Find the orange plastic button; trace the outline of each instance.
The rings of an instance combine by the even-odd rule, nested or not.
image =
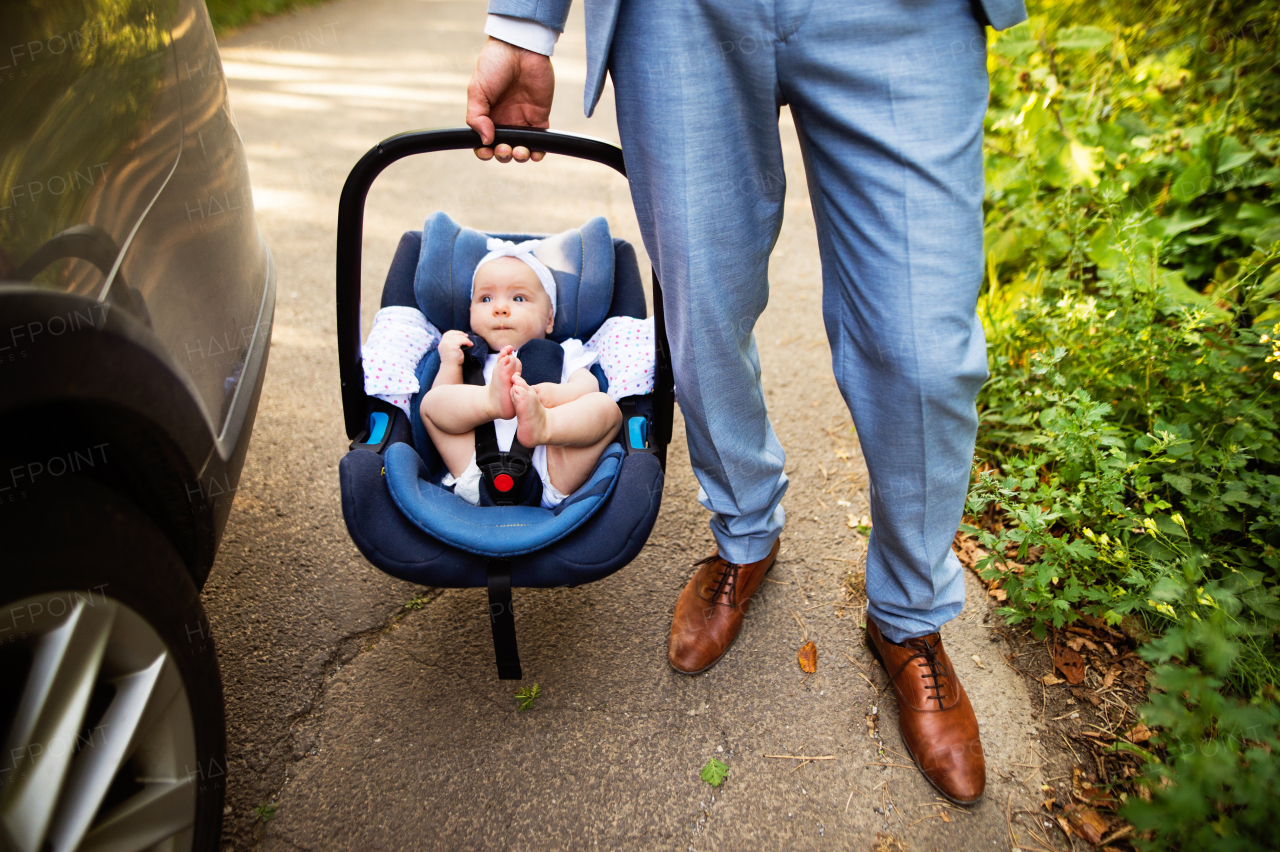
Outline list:
[[[512,477],[509,475],[504,473],[496,476],[494,480],[494,485],[499,491],[506,492],[512,490],[514,483]]]

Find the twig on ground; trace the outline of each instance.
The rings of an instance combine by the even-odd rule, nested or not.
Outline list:
[[[853,657],[847,652],[842,650],[841,652],[844,656],[860,670],[864,670],[862,664],[860,663]]]
[[[855,792],[865,797],[867,795],[855,786],[854,784],[846,804],[845,812],[847,815],[849,808],[850,804],[853,796]]]
[[[893,763],[865,763],[864,766],[872,766],[895,767],[912,769],[916,767],[910,765]]]
[[[1060,736],[1071,752],[1076,760],[1078,764],[1081,760],[1070,743],[1065,736],[1065,735],[1060,732]]]
[[[833,755],[825,756],[788,755],[771,755],[767,754],[762,757],[777,759],[791,759],[808,761],[815,760],[834,760],[838,757]]]
[[[808,634],[807,627],[802,620],[797,612],[792,611],[792,615],[796,622],[802,628],[803,634],[802,642],[808,642]]]
[[[826,606],[840,604],[847,604],[848,602],[841,598],[813,605],[805,608],[800,611],[805,612],[820,608]]]

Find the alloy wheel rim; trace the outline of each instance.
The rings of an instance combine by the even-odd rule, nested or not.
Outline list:
[[[193,847],[199,768],[193,716],[180,672],[164,640],[138,612],[98,590],[53,592],[18,600],[0,612],[0,727],[5,749],[0,755],[0,848],[21,852],[71,852],[75,850],[146,850],[176,852]]]

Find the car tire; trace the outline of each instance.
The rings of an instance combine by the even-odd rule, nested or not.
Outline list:
[[[0,849],[69,850],[104,846],[174,850],[217,850],[219,845],[225,787],[225,723],[220,674],[207,619],[189,572],[169,540],[131,501],[94,480],[69,476],[0,506],[0,731],[6,750],[0,754]]]

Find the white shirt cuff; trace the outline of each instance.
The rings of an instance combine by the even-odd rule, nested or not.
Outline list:
[[[536,21],[502,15],[488,14],[484,32],[488,35],[513,45],[548,56],[552,55],[560,33]]]

